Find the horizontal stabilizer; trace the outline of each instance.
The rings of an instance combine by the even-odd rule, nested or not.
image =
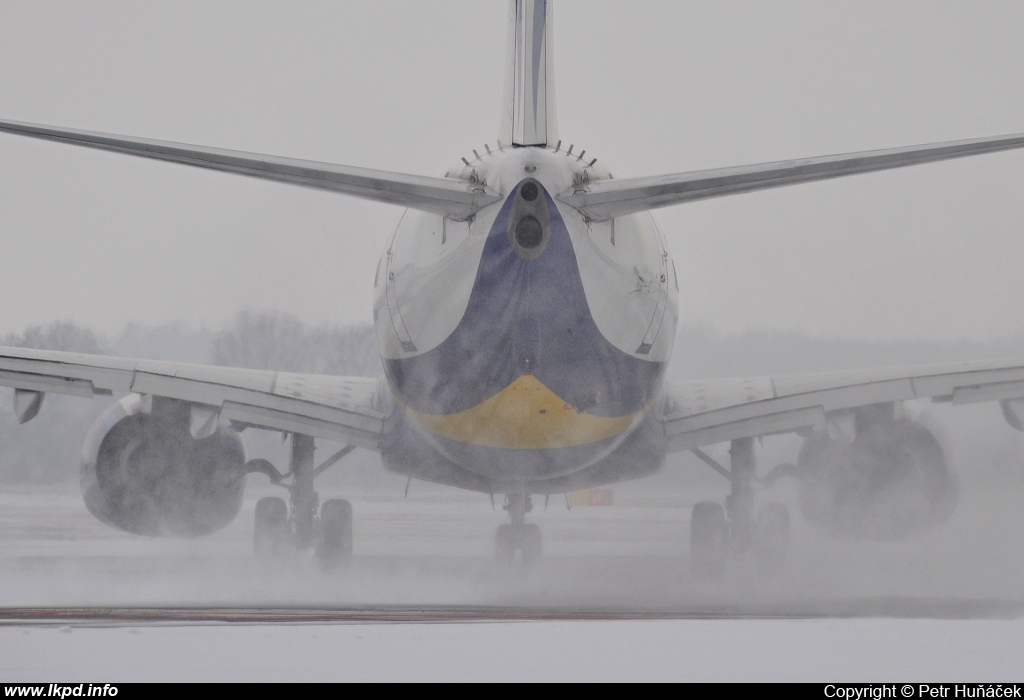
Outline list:
[[[454,179],[426,177],[231,150],[196,146],[179,143],[60,128],[19,122],[0,121],[0,132],[4,132],[153,159],[177,163],[335,192],[439,214],[458,220],[469,219],[481,208],[501,198],[481,184]]]
[[[559,196],[559,200],[579,210],[591,220],[600,221],[632,213],[688,202],[840,177],[1020,148],[1024,147],[1024,134],[1004,136],[853,153],[640,178],[593,181],[581,190],[566,191]]]

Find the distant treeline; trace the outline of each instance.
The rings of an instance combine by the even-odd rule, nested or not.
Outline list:
[[[55,322],[48,325],[31,326],[21,333],[12,333],[0,338],[0,345],[99,354],[110,354],[149,359],[157,359],[294,372],[336,374],[373,377],[382,373],[372,326],[307,326],[296,315],[274,311],[242,311],[222,330],[193,329],[183,324],[152,327],[129,324],[116,339],[105,339],[90,329],[68,321]]]
[[[1024,339],[1009,339],[985,342],[874,341],[809,337],[795,332],[770,330],[753,330],[737,335],[724,335],[700,326],[683,326],[679,331],[669,372],[670,377],[676,379],[770,375],[906,365],[993,359],[1018,359],[1024,362]]]

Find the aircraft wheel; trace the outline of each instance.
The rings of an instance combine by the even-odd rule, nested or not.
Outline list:
[[[723,505],[712,502],[700,502],[694,506],[691,517],[690,558],[690,567],[694,577],[703,580],[716,580],[721,578],[725,567],[728,549],[727,544],[727,529]]]
[[[787,506],[779,503],[768,503],[760,507],[755,524],[753,548],[760,569],[763,574],[772,575],[779,572],[783,567],[788,555],[790,539],[790,518]]]
[[[522,559],[524,568],[532,566],[541,558],[543,551],[542,538],[542,534],[538,525],[532,523],[523,525],[520,535],[520,540]]]
[[[353,524],[352,507],[349,501],[341,499],[329,499],[322,504],[320,510],[320,534],[315,553],[323,571],[330,571],[349,563],[351,559],[353,546]]]
[[[282,556],[290,550],[291,546],[287,506],[284,500],[278,497],[264,497],[257,502],[255,512],[254,545],[254,555],[259,558],[273,558]]]
[[[498,526],[496,533],[496,558],[497,564],[500,570],[506,570],[511,568],[513,564],[518,543],[515,530],[511,524],[504,523]]]

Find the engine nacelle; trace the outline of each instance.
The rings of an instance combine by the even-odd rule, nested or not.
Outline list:
[[[87,509],[104,523],[130,533],[152,536],[197,536],[220,530],[234,519],[243,503],[245,451],[240,436],[223,420],[209,437],[194,439],[190,431],[190,405],[184,402],[156,397],[147,400],[134,393],[112,405],[98,418],[89,431],[82,453],[81,488]]]
[[[835,438],[837,431],[817,430],[804,442],[798,459],[797,472],[801,478],[800,507],[805,519],[837,536],[853,539],[886,540],[902,539],[940,524],[953,513],[959,491],[939,442],[931,431],[919,422],[894,414],[892,403],[856,409],[852,441]]]

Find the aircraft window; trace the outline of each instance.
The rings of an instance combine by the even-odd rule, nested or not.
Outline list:
[[[543,236],[543,231],[540,222],[533,216],[527,215],[522,218],[516,226],[515,234],[517,243],[524,249],[531,249],[537,247],[542,242]]]
[[[522,198],[527,201],[534,201],[538,195],[538,187],[532,182],[526,182],[521,188],[520,193]]]

